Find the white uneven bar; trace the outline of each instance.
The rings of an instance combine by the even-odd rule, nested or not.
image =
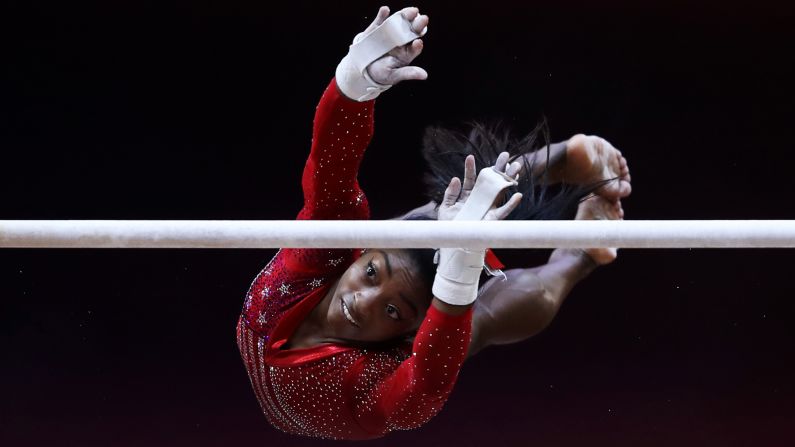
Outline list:
[[[445,221],[283,221],[120,221],[104,220],[26,221],[0,220],[0,248],[320,248],[436,248],[440,247],[497,248],[619,247],[624,248],[730,248],[795,247],[795,220],[629,221]]]

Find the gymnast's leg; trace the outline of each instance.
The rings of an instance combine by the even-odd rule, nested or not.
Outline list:
[[[472,341],[469,352],[470,357],[487,346],[514,343],[524,340],[538,333],[550,324],[573,287],[592,272],[597,267],[611,262],[618,256],[615,248],[594,248],[585,250],[573,249],[558,249],[553,252],[547,264],[534,268],[506,270],[507,280],[495,277],[487,281],[480,290],[473,317]],[[610,219],[615,220],[624,218],[620,201],[611,202],[600,196],[594,196],[582,202],[578,209],[576,220]]]
[[[549,158],[549,167],[547,173],[547,182],[552,183],[562,182],[574,185],[590,185],[604,182],[604,186],[594,191],[612,202],[628,196],[631,192],[629,167],[621,152],[605,139],[597,136],[587,136],[579,133],[565,142],[551,144],[547,155],[546,147],[525,156],[536,178],[541,178],[546,167],[546,159]]]

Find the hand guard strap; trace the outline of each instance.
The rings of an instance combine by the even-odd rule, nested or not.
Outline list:
[[[397,12],[393,14],[380,25],[367,34],[361,33],[354,38],[354,42],[349,48],[349,53],[345,56],[337,67],[335,75],[338,87],[349,98],[362,102],[376,98],[380,93],[390,88],[391,85],[378,84],[370,78],[366,69],[370,64],[396,47],[404,45],[424,35],[427,31],[427,27],[419,34],[414,32],[411,28],[411,23],[403,17],[401,13]]]
[[[432,289],[433,295],[445,303],[453,305],[468,305],[476,300],[480,276],[484,265],[485,250],[473,250],[458,248],[441,248],[439,254],[439,264]],[[515,180],[502,173],[490,168],[484,168],[479,174],[474,187],[462,209],[453,220],[481,220],[491,208],[494,202],[503,189],[516,184]]]
[[[472,250],[457,248],[441,248],[439,252],[440,261],[432,288],[433,295],[440,300],[450,305],[468,305],[476,300],[479,280],[483,266],[485,254],[485,250]]]
[[[518,182],[505,174],[490,167],[481,170],[478,176],[474,187],[459,213],[455,216],[454,220],[481,220],[491,208],[502,190],[517,183]]]

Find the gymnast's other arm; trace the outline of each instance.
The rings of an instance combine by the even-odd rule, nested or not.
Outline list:
[[[451,220],[461,209],[463,205],[468,199],[475,185],[474,176],[468,176],[463,183],[457,178],[453,178],[445,193],[445,198],[440,206],[438,220]],[[504,220],[519,204],[522,197],[520,193],[515,193],[503,204],[499,207],[495,206],[484,216],[482,220]],[[452,305],[436,296],[432,300],[432,306],[444,313],[450,315],[460,315],[467,311],[473,303],[464,306],[460,305]],[[494,169],[512,178],[518,175],[520,170],[520,163],[513,163],[509,166],[504,163],[498,163],[505,158],[499,158],[497,164]],[[475,174],[468,170],[466,174]]]
[[[461,366],[466,357],[471,339],[473,304],[478,295],[478,285],[486,249],[445,248],[440,248],[437,272],[432,287],[432,303],[414,339],[411,356],[401,363],[399,367],[376,387],[373,394],[374,405],[360,415],[360,423],[380,429],[385,425],[393,429],[409,429],[421,426],[440,410],[453,388]],[[479,178],[484,181],[461,182],[458,178],[453,178],[446,189],[439,210],[438,220],[454,220],[462,211],[469,219],[502,220],[521,202],[521,193],[515,193],[500,207],[493,206],[488,210],[483,209],[505,188],[514,183],[509,180],[519,173],[519,163],[497,165],[494,169],[502,174],[497,175],[489,168],[483,169]],[[478,199],[468,204],[470,193]]]

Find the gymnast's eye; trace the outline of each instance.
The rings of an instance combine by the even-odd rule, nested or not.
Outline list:
[[[374,277],[377,272],[374,265],[372,261],[368,261],[365,271],[368,277]]]
[[[395,320],[400,320],[401,318],[400,312],[397,306],[391,305],[393,304],[387,304],[386,309],[387,315],[391,318]]]

